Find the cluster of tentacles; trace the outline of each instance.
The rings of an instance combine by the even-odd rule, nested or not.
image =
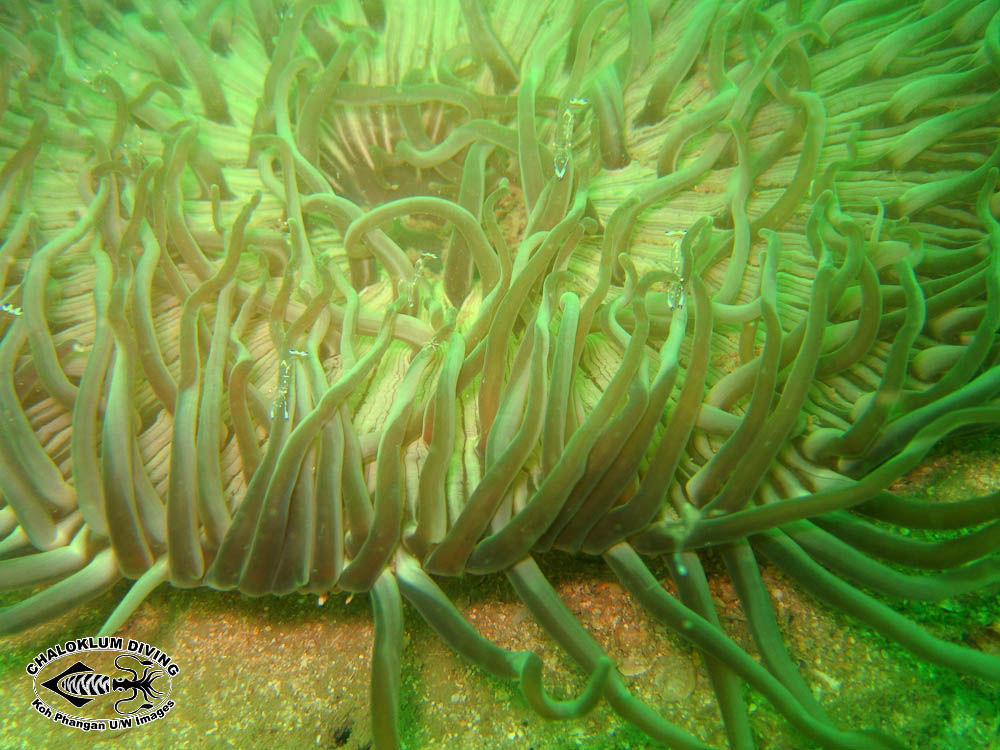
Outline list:
[[[0,633],[26,630],[100,594],[124,576],[136,582],[102,629],[115,632],[156,585],[237,589],[249,595],[369,591],[375,620],[372,696],[375,747],[396,747],[403,597],[453,649],[491,673],[519,683],[528,703],[547,718],[576,718],[601,699],[650,737],[676,749],[705,746],[629,693],[622,677],[542,575],[531,555],[551,549],[602,556],[633,597],[703,653],[732,748],[754,745],[742,684],[749,683],[817,747],[896,747],[890,737],[834,727],[787,655],[758,566],[762,557],[812,593],[932,662],[1000,683],[1000,659],[929,635],[882,601],[883,597],[937,600],[992,585],[1000,578],[1000,495],[941,506],[884,491],[951,432],[1000,422],[1000,228],[998,215],[1000,18],[994,2],[643,0],[273,2],[269,0],[6,2],[0,46],[0,586],[28,590],[23,600],[0,610]],[[504,651],[478,635],[431,576],[500,573],[547,631],[591,677],[581,697],[558,701],[544,690],[538,656]],[[699,557],[710,546],[722,557],[742,603],[761,662],[737,646],[720,628]],[[650,573],[641,555],[664,557],[680,596],[675,597]],[[900,529],[950,530],[942,541],[920,541]]]

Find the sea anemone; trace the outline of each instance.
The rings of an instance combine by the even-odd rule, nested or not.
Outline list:
[[[601,700],[651,739],[677,749],[707,746],[629,693],[620,672],[556,594],[534,557],[549,550],[602,557],[633,598],[702,653],[732,749],[755,744],[743,688],[748,683],[816,747],[896,748],[880,731],[840,729],[830,721],[786,651],[758,565],[765,559],[810,593],[933,663],[997,684],[1000,658],[932,636],[882,599],[939,600],[994,585],[1000,575],[1000,493],[942,505],[885,491],[949,434],[1000,422],[1000,225],[997,220],[1000,17],[993,2],[629,0],[458,0],[334,2],[89,0],[17,3],[3,10],[0,121],[0,586],[36,591],[0,610],[0,634],[27,630],[98,596],[124,577],[135,583],[100,631],[115,633],[156,585],[234,589],[248,595],[365,592],[373,605],[372,732],[376,749],[397,747],[403,599],[463,658],[520,688],[531,708],[549,719],[577,719]],[[503,574],[534,617],[589,676],[578,697],[550,696],[536,653],[507,651],[481,637],[439,587],[440,576]],[[713,604],[703,562],[720,558],[743,606],[759,662],[726,635]],[[667,564],[676,596],[649,571],[648,558]],[[949,532],[933,542],[910,537],[910,528]]]

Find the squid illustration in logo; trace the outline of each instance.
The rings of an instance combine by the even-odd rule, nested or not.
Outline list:
[[[166,675],[166,671],[156,666],[154,662],[138,658],[130,654],[121,654],[115,658],[115,667],[121,671],[131,673],[132,677],[114,677],[97,672],[82,662],[78,661],[60,673],[41,684],[79,709],[96,698],[116,692],[130,691],[130,695],[116,700],[113,710],[120,715],[131,715],[154,707],[152,701],[162,697],[163,693],[152,685],[159,678]],[[119,706],[134,700],[141,694],[144,700],[142,704],[132,710],[121,710]],[[131,659],[138,663],[143,669],[141,677],[138,671],[119,662],[124,658]]]

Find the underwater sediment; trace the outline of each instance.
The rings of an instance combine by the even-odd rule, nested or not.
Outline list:
[[[745,685],[770,704],[804,743],[825,748],[899,747],[876,727],[840,727],[830,720],[785,646],[760,566],[773,565],[812,597],[876,630],[922,659],[980,681],[1000,683],[1000,657],[935,636],[890,606],[896,600],[938,601],[994,587],[1000,574],[1000,494],[941,503],[885,491],[949,436],[1000,422],[1000,226],[998,222],[1000,15],[994,2],[478,2],[90,2],[17,4],[2,11],[0,134],[0,585],[25,596],[0,610],[0,634],[23,632],[97,597],[124,578],[135,582],[100,630],[115,633],[157,585],[237,591],[250,596],[350,592],[370,597],[374,622],[371,694],[375,748],[397,747],[404,600],[462,658],[512,684],[538,715],[573,722],[601,702],[650,739],[677,749],[708,746],[628,691],[622,673],[551,586],[533,556],[552,550],[602,559],[631,598],[702,653],[730,748],[755,746]],[[440,587],[447,576],[502,574],[531,615],[588,677],[578,696],[551,696],[537,654],[502,649],[478,633]],[[746,651],[723,629],[704,569],[724,568],[754,642]]]

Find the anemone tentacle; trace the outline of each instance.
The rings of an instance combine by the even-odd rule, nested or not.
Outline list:
[[[575,720],[602,702],[652,740],[677,749],[709,746],[633,695],[597,641],[570,613],[535,561],[550,549],[602,558],[637,602],[703,655],[731,748],[752,748],[758,738],[742,689],[750,684],[807,740],[823,748],[899,748],[899,741],[877,730],[838,728],[812,694],[784,645],[758,566],[766,559],[816,598],[883,633],[927,661],[1000,684],[1000,658],[931,635],[878,597],[936,601],[1000,581],[1000,504],[996,494],[940,506],[887,491],[949,435],[1000,423],[1000,93],[1000,16],[995,3],[786,2],[429,0],[421,2],[93,0],[76,7],[25,0],[0,12],[0,589],[26,589],[19,602],[0,607],[0,635],[27,630],[98,596],[123,577],[135,583],[100,631],[115,633],[156,586],[230,588],[249,596],[348,591],[370,595],[374,622],[371,696],[376,750],[397,747],[404,600],[463,658],[520,688],[526,703],[546,719]],[[571,699],[546,688],[539,656],[492,645],[469,624],[432,577],[503,573],[531,613],[588,676],[585,688]],[[742,605],[757,652],[742,649],[722,628],[702,562],[719,553]],[[951,534],[927,543],[907,537],[910,527]],[[664,563],[678,595],[649,570]]]

